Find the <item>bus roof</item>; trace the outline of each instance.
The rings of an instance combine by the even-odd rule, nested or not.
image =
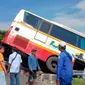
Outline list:
[[[74,33],[80,36],[85,38],[85,34],[75,30],[71,28],[61,24],[50,20],[48,20],[44,18],[33,13],[29,11],[23,9],[20,11],[24,11],[25,13],[25,11],[37,17],[39,17],[39,18],[44,20],[48,22],[58,26],[63,28],[64,29]]]

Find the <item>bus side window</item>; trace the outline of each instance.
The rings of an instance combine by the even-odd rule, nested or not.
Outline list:
[[[77,46],[78,48],[79,44],[79,37],[76,33],[77,39],[76,37],[76,42],[75,46]]]
[[[43,21],[40,28],[40,31],[44,32],[48,34],[49,30],[50,30],[51,24],[47,22]]]
[[[66,42],[71,44],[75,46],[76,46],[77,42],[76,44],[77,40],[77,35],[69,31],[62,28],[58,26],[54,25],[51,31],[50,35],[51,35]]]
[[[80,41],[80,48],[84,50],[85,50],[85,38],[81,37],[79,38],[81,38]]]
[[[24,18],[24,22],[28,24],[37,29],[38,29],[39,26],[41,22],[41,19],[33,15],[26,12],[25,11]]]

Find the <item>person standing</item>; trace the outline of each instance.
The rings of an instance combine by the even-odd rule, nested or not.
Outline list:
[[[58,63],[57,67],[56,78],[56,84],[59,85],[72,85],[72,81],[73,71],[72,61],[72,57],[66,50],[66,42],[62,41],[61,43],[60,41],[59,48],[59,49],[61,52],[58,57],[57,65]]]
[[[35,80],[37,76],[36,75],[37,69],[40,71],[41,70],[36,56],[36,52],[37,50],[36,49],[32,49],[31,54],[28,58],[28,62],[29,70],[29,76],[27,85],[31,85],[29,84],[31,80],[33,83],[33,85],[36,85]]]
[[[0,85],[7,85],[6,82],[5,76],[7,73],[4,62],[4,59],[3,54],[5,50],[4,46],[1,46],[0,44]]]
[[[15,85],[15,81],[16,81],[16,85],[20,85],[19,75],[21,63],[22,63],[21,55],[19,54],[17,49],[14,47],[12,50],[13,53],[9,55],[9,59],[8,72],[10,69],[10,85]]]

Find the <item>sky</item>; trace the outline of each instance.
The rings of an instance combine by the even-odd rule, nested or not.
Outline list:
[[[0,30],[8,30],[8,29],[12,22],[15,17],[20,10],[23,9],[30,11],[36,14],[49,20],[55,21],[56,22],[67,26],[71,28],[81,32],[84,33],[85,33],[85,0],[0,0]]]

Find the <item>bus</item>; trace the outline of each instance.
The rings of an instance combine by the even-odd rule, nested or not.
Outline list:
[[[70,28],[61,24],[48,20],[33,13],[25,10],[23,8],[17,15],[11,25],[2,41],[2,43],[3,43],[11,47],[15,47],[19,49],[22,52],[28,55],[30,54],[31,50],[36,48],[37,49],[38,49],[36,54],[38,59],[46,63],[46,67],[52,72],[56,72],[57,59],[60,52],[58,49],[58,46],[61,41],[65,41],[67,44],[67,51],[71,53],[70,54],[75,56],[75,55],[80,58],[83,59],[85,59],[85,36],[84,34]],[[74,62],[74,59],[71,61]]]

